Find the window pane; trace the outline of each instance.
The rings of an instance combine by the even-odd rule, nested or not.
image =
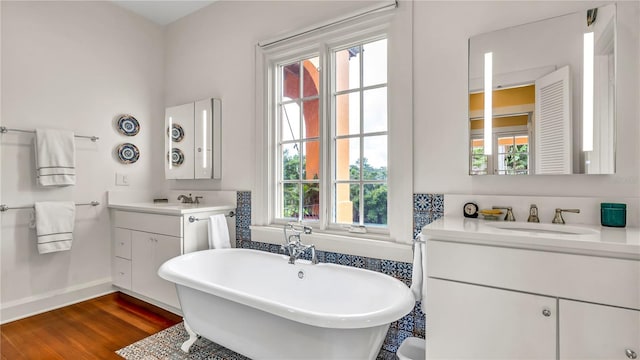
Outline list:
[[[364,191],[363,195],[364,207],[364,225],[387,225],[387,184],[364,184]]]
[[[360,177],[359,173],[360,141],[358,138],[348,138],[344,139],[340,139],[336,140],[335,168],[336,180],[358,180]]]
[[[303,179],[306,180],[312,180],[319,179],[319,172],[320,166],[319,162],[320,158],[319,149],[320,145],[319,141],[309,141],[303,143],[303,165],[302,163]]]
[[[320,83],[319,82],[319,58],[315,57],[310,59],[302,61],[303,67],[303,96],[306,97],[318,96],[319,92]]]
[[[336,116],[336,135],[340,136],[341,135],[358,134],[360,131],[360,92],[354,92],[337,96],[336,97],[336,102],[335,106]]]
[[[335,63],[336,71],[335,88],[337,92],[360,87],[360,47],[356,46],[351,48],[339,51],[335,53]]]
[[[293,144],[282,144],[282,180],[296,180],[300,179],[300,155],[298,142]]]
[[[357,184],[347,184],[343,183],[341,184],[336,184],[335,193],[335,213],[334,222],[341,224],[359,224],[359,200],[360,186]]]
[[[319,219],[320,210],[319,205],[320,194],[319,193],[319,183],[306,183],[302,184],[303,188],[303,220],[315,220]]]
[[[364,137],[364,148],[362,170],[364,180],[386,180],[387,176],[387,135],[381,136]]]
[[[283,201],[282,216],[284,218],[290,218],[297,219],[299,212],[299,184],[287,184],[282,184],[282,192],[281,197]]]
[[[472,174],[487,174],[488,160],[487,156],[486,155],[482,155],[482,151],[481,149],[481,153],[472,155],[472,171],[471,169]]]
[[[319,124],[320,120],[319,113],[319,98],[314,100],[304,101],[302,105],[303,105],[303,138],[315,138],[319,137]]]
[[[300,106],[296,103],[288,103],[281,106],[282,111],[281,114],[281,139],[284,141],[299,139],[300,133]]]
[[[282,67],[282,97],[292,99],[300,99],[300,66],[299,62],[295,62]]]
[[[387,131],[387,87],[379,88],[365,91],[363,95],[363,103],[364,133]]]
[[[368,86],[380,84],[387,82],[387,40],[383,39],[378,41],[363,45],[363,82],[364,86]]]

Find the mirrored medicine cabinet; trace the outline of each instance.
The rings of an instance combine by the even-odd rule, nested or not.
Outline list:
[[[165,179],[221,179],[221,164],[222,160],[221,151],[222,140],[221,131],[221,99],[209,98],[181,105],[165,108],[165,125],[164,129],[165,147],[164,165],[165,163]]]
[[[616,12],[615,3],[604,6],[474,36],[469,39],[469,173],[474,175],[590,174],[611,174],[615,172]]]

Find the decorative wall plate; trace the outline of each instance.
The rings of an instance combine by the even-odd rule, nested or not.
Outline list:
[[[140,129],[139,122],[133,116],[129,115],[121,115],[117,121],[117,125],[118,131],[124,135],[129,136],[134,136],[139,133]]]
[[[172,139],[173,142],[180,142],[184,137],[184,131],[182,127],[180,125],[176,124],[172,124],[171,134],[170,135]],[[170,130],[171,129],[167,128],[167,135],[169,135]]]
[[[174,166],[180,166],[184,161],[184,153],[178,148],[172,148],[171,155],[171,159],[173,167]],[[169,160],[169,153],[167,153],[167,160]]]
[[[140,153],[138,148],[134,144],[128,143],[124,143],[119,145],[117,149],[117,155],[120,161],[125,164],[129,164],[134,163],[139,159]]]

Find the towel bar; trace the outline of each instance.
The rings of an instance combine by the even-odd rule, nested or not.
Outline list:
[[[207,218],[201,219],[194,216],[189,216],[188,221],[191,223],[198,221],[204,220],[205,221],[209,221],[209,218]],[[233,217],[235,216],[235,212],[233,211],[231,211],[227,214],[225,214],[225,217]]]
[[[11,129],[3,126],[0,126],[0,133],[6,133],[10,131],[15,132],[31,133],[35,133],[35,130],[33,130]],[[77,138],[84,138],[89,139],[93,142],[96,142],[100,138],[96,136],[73,135]]]
[[[33,206],[35,205],[25,206],[14,206],[10,207],[5,204],[1,204],[0,207],[0,212],[3,212],[8,210],[21,209],[27,209],[35,207]],[[100,202],[96,201],[92,201],[88,203],[76,203],[76,206],[96,206],[100,205]]]

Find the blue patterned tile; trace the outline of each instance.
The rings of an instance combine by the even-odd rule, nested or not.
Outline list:
[[[421,305],[422,301],[417,301],[414,307],[413,311],[416,316],[425,316],[421,308]]]
[[[414,319],[414,328],[413,332],[414,336],[424,338],[425,336],[425,330],[426,326],[425,321],[425,316],[415,316]]]
[[[383,349],[391,352],[396,353],[399,345],[398,342],[398,338],[397,338],[399,330],[391,328],[388,330],[385,340],[382,347]]]
[[[430,212],[419,211],[421,212],[414,212],[413,216],[414,228],[419,229],[420,229],[431,222],[431,221],[432,216]]]
[[[326,262],[325,257],[325,252],[320,250],[317,250],[316,253],[317,260],[322,263]]]
[[[376,360],[396,360],[398,359],[395,353],[382,349],[381,349],[376,358]]]
[[[351,263],[350,265],[357,268],[365,268],[366,264],[365,258],[360,256],[351,256]]]
[[[277,253],[276,254],[280,252],[281,246],[279,245],[274,244],[270,244],[269,248],[269,252],[273,253]]]
[[[413,336],[412,332],[404,330],[398,330],[397,337],[397,341],[398,347],[405,339]]]
[[[337,263],[341,265],[345,265],[347,266],[351,264],[351,256],[346,254],[338,253],[337,256]]]
[[[325,252],[325,261],[328,263],[337,263],[338,254],[337,254],[333,252]]]
[[[402,279],[410,279],[412,278],[412,274],[413,266],[411,263],[398,262],[397,265],[397,276]]]
[[[442,194],[432,194],[432,205],[431,212],[437,214],[443,214],[444,212],[444,195]]]
[[[429,211],[431,207],[431,196],[428,194],[413,194],[413,210],[416,211]]]
[[[396,277],[397,268],[397,264],[395,261],[383,259],[382,261],[381,259],[381,272],[388,275],[395,277]]]
[[[370,270],[378,272],[381,272],[381,261],[380,259],[370,258],[366,258],[366,267],[369,271]]]
[[[409,314],[409,315],[405,316],[398,321],[398,329],[400,330],[404,330],[409,332],[413,332],[414,328],[414,319],[413,315]]]
[[[243,240],[241,242],[241,247],[243,248],[250,249],[251,247],[251,241]]]

